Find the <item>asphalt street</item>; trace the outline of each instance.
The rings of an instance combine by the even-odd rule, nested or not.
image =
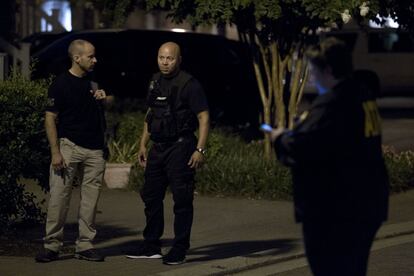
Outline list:
[[[388,247],[373,251],[370,256],[370,258],[367,276],[410,276],[414,275],[414,242],[410,242]],[[303,267],[278,273],[274,271],[278,268],[274,267],[267,267],[269,273],[266,273],[262,267],[262,271],[246,271],[245,274],[236,274],[239,275],[267,275],[290,276],[312,276],[312,274],[303,257],[303,259],[290,262],[291,266],[301,266]],[[280,265],[278,267],[280,270]],[[288,267],[284,269],[289,269]]]

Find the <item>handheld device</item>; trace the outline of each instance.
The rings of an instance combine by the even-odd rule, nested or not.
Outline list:
[[[268,124],[262,124],[260,127],[261,130],[265,132],[270,132],[274,129]]]

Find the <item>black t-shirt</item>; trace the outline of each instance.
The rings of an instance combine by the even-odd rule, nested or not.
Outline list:
[[[103,149],[104,145],[103,131],[104,121],[103,109],[91,93],[91,80],[89,76],[80,78],[72,75],[68,70],[57,77],[51,85],[48,92],[49,103],[46,111],[58,113],[57,130],[59,138],[67,138],[79,146],[90,149]]]
[[[204,91],[199,81],[193,77],[185,84],[185,85],[180,93],[179,92],[180,100],[176,109],[179,110],[185,108],[189,108],[193,113],[197,115],[199,113],[203,111],[208,111],[208,106],[207,99],[205,95]],[[163,91],[168,91],[171,86],[172,86],[174,82],[174,78],[168,78],[161,75],[160,80],[160,86],[164,88]]]

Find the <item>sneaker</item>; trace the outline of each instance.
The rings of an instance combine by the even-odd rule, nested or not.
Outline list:
[[[163,257],[163,264],[170,265],[177,265],[181,264],[185,262],[186,251],[185,250],[173,247],[172,247],[168,254],[167,255]]]
[[[45,263],[53,261],[58,260],[59,256],[59,253],[51,250],[44,248],[43,249],[35,258],[35,260],[36,262]]]
[[[94,249],[91,249],[83,251],[77,252],[76,252],[74,257],[77,259],[81,260],[85,260],[90,261],[100,262],[104,261],[105,258],[101,255]]]
[[[127,254],[126,257],[132,259],[158,259],[162,258],[161,251],[160,247],[155,245],[145,243],[135,251]]]

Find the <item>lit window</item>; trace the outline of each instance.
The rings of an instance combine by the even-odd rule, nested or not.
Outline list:
[[[71,31],[72,29],[71,16],[71,10],[69,1],[61,0],[62,1],[56,0],[47,0],[42,4],[42,8],[45,13],[50,16],[52,15],[52,10],[58,10],[59,12],[58,21],[63,27],[66,31]],[[49,32],[54,31],[52,23],[44,18],[42,18],[41,21],[41,31],[44,32]]]

